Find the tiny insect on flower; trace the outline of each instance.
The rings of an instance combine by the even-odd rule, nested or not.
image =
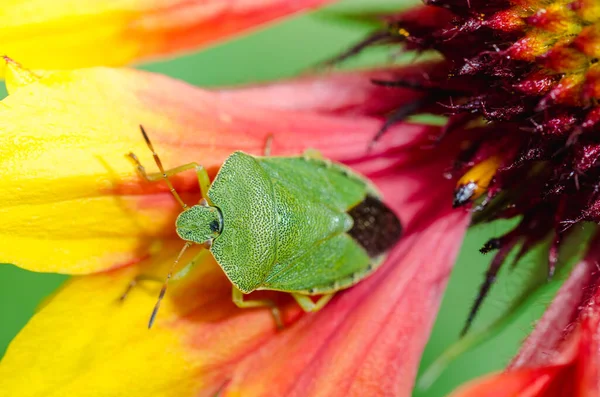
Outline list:
[[[284,328],[280,312],[274,302],[266,299],[244,300],[244,295],[257,290],[269,290],[289,292],[305,312],[313,312],[322,309],[337,291],[351,287],[368,276],[379,267],[400,237],[402,226],[393,211],[380,201],[380,194],[374,185],[345,166],[323,158],[313,151],[308,151],[301,157],[255,157],[240,151],[233,153],[227,158],[211,185],[205,168],[194,162],[166,171],[145,130],[139,127],[161,173],[148,175],[135,154],[128,154],[136,163],[141,176],[148,181],[162,178],[184,210],[176,220],[177,233],[186,243],[171,267],[147,326],[152,326],[174,270],[184,252],[194,243],[210,251],[233,285],[232,294],[233,302],[240,308],[269,307],[278,328]],[[168,177],[189,169],[196,170],[203,199],[200,204],[190,207],[183,201],[170,181]],[[188,274],[204,254],[200,252],[177,274]],[[312,295],[321,295],[316,302],[311,299]]]
[[[457,186],[454,195],[453,207],[458,207],[464,205],[469,202],[477,199],[486,192],[497,170],[500,163],[500,157],[496,156],[493,156],[478,163],[467,171],[457,182]]]

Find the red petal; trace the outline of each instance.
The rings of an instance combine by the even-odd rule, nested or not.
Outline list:
[[[549,367],[551,368],[533,369],[526,369],[515,371],[511,371],[486,377],[467,384],[452,393],[450,397],[537,397],[546,396],[544,393],[548,388],[553,378],[561,368],[559,367]],[[559,397],[564,395],[556,393],[547,396]]]
[[[388,81],[403,80],[409,82],[422,82],[423,75],[440,68],[439,64],[427,64],[414,67],[356,71],[339,73],[333,75],[313,76],[274,84],[237,88],[233,90],[221,90],[219,95],[223,98],[239,100],[256,105],[274,109],[310,111],[325,113],[356,115],[384,115],[390,111],[419,98],[423,93],[405,88],[395,87],[391,88],[375,84],[371,80]]]

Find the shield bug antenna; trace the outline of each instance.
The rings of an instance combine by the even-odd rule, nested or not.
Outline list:
[[[165,181],[171,192],[174,197],[182,207],[184,211],[188,210],[189,208],[183,201],[177,192],[169,179],[160,159],[153,146],[147,134],[142,125],[140,125],[140,130],[148,147],[152,153],[153,157],[162,177]],[[150,329],[154,322],[162,301],[166,293],[168,283],[171,278],[176,267],[184,253],[193,243],[191,242],[186,242],[184,246],[171,266],[159,294],[158,298],[151,315],[148,324],[148,328]],[[142,164],[134,153],[129,153],[128,156],[136,163],[138,171],[144,179],[151,180]]]
[[[186,242],[184,246],[171,266],[164,282],[160,291],[158,299],[154,307],[148,323],[148,329],[150,329],[154,322],[162,301],[166,293],[167,287],[168,287],[168,283],[172,276],[173,272],[180,260],[184,253],[193,243],[191,242]]]
[[[140,125],[140,130],[148,147],[152,153],[154,159],[156,164],[159,169],[163,179],[164,179],[172,194],[185,211],[188,207],[183,201],[177,192],[169,179],[167,174],[158,155],[155,150],[147,134],[142,125]],[[150,180],[145,170],[141,163],[137,157],[134,153],[130,152],[128,155],[136,164],[139,172],[145,180]]]

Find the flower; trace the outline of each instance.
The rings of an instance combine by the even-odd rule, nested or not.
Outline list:
[[[36,41],[31,48],[15,39],[12,55],[36,71],[29,72],[7,57],[7,86],[11,94],[3,103],[0,135],[6,186],[3,190],[3,259],[27,269],[77,274],[38,314],[15,340],[0,368],[0,389],[23,395],[111,395],[123,392],[153,395],[409,395],[416,366],[470,214],[437,198],[454,197],[454,206],[475,209],[474,223],[521,216],[513,231],[488,241],[481,252],[497,251],[467,323],[468,328],[511,249],[520,247],[517,258],[551,234],[552,245],[548,257],[548,277],[555,275],[559,248],[574,224],[598,220],[597,174],[598,146],[597,72],[600,10],[592,0],[536,2],[431,0],[426,6],[386,18],[387,26],[350,51],[354,53],[369,44],[399,44],[416,51],[436,50],[441,59],[412,67],[354,72],[233,90],[203,91],[160,76],[128,70],[94,69],[59,72],[36,70],[100,64],[117,65],[192,47],[319,2],[260,3],[256,13],[233,7],[234,21],[214,18],[207,5],[190,2],[161,5],[134,2],[135,13],[120,4],[63,15],[36,12],[36,26],[72,34],[73,28],[92,21],[106,20],[100,36],[81,34],[66,51],[70,56],[46,56],[59,41]],[[305,315],[283,295],[270,296],[282,307],[286,329],[277,333],[267,310],[237,310],[229,300],[230,284],[208,254],[186,278],[173,282],[152,334],[143,327],[156,292],[151,283],[140,283],[122,304],[117,299],[136,275],[163,275],[181,246],[172,226],[179,209],[164,185],[142,183],[123,155],[133,150],[147,167],[152,158],[136,130],[143,123],[168,167],[199,160],[213,177],[221,163],[234,148],[260,154],[269,135],[274,138],[274,154],[297,154],[311,146],[365,174],[377,184],[406,227],[403,238],[378,273],[334,298],[320,313]],[[502,382],[500,393],[542,393],[562,384],[570,394],[594,392],[595,365],[589,349],[594,346],[598,302],[590,253],[563,287],[570,293],[584,285],[591,291],[576,301],[561,293],[508,372],[456,392],[477,395]],[[198,201],[198,188],[193,172],[173,177],[174,185],[188,203]],[[445,128],[404,123],[405,117],[420,113],[451,115]],[[10,17],[9,34],[19,34],[22,17]],[[376,145],[370,145],[372,133],[387,114]],[[95,44],[117,48],[104,60]],[[579,390],[568,389],[573,376],[582,381]],[[557,331],[574,321],[578,324],[563,333]],[[212,30],[196,29],[210,19]],[[541,361],[545,350],[553,354]]]
[[[1,247],[5,260],[27,269],[77,274],[47,303],[14,340],[0,366],[0,389],[11,395],[116,395],[126,390],[129,395],[293,395],[409,395],[422,349],[469,218],[466,213],[438,203],[437,197],[452,194],[453,183],[443,177],[443,171],[459,146],[452,142],[427,150],[419,150],[439,128],[404,124],[368,152],[367,147],[383,113],[407,100],[399,97],[364,106],[360,101],[385,97],[382,88],[365,83],[371,78],[390,79],[411,72],[387,70],[348,73],[238,90],[205,91],[162,76],[131,70],[102,68],[32,74],[9,59],[6,80],[11,93],[1,104],[0,131],[3,165]],[[374,181],[405,224],[404,236],[384,265],[373,276],[337,296],[320,312],[306,316],[284,296],[275,295],[282,309],[286,328],[278,333],[268,310],[237,309],[231,302],[229,282],[209,255],[185,278],[172,283],[152,331],[145,327],[157,293],[155,286],[141,282],[121,304],[118,299],[135,275],[164,276],[181,244],[174,231],[174,220],[180,210],[164,184],[141,181],[125,154],[132,150],[147,167],[153,160],[137,128],[143,123],[167,168],[197,160],[214,176],[221,162],[236,148],[260,155],[268,135],[273,135],[272,153],[294,155],[310,147],[320,150],[326,157],[345,162]],[[190,204],[199,200],[196,176],[191,172],[172,178],[176,188]],[[273,104],[273,94],[286,106]]]

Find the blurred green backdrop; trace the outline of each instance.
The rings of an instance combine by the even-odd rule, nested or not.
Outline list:
[[[326,13],[305,15],[191,55],[144,65],[140,68],[169,75],[199,86],[221,86],[264,81],[288,77],[304,73],[317,63],[338,53],[362,38],[370,29],[365,26],[334,20]],[[504,222],[477,227],[471,230],[463,246],[421,365],[421,372],[447,347],[457,341],[459,333],[491,257],[483,257],[478,250],[486,240],[507,230],[513,222]],[[551,298],[554,285],[538,297],[502,332],[478,347],[460,356],[430,388],[422,390],[418,388],[413,395],[420,397],[444,396],[455,387],[467,380],[494,370],[499,370],[508,362]],[[10,341],[33,314],[37,305],[67,278],[61,275],[29,273],[10,265],[1,265],[0,270],[0,354],[1,357]],[[537,263],[544,260],[544,252],[539,250],[527,256],[514,271],[504,271],[486,302],[475,324],[475,328],[487,324],[505,310],[519,283],[528,278]],[[361,11],[368,2],[370,9],[392,9],[408,2],[387,0],[375,1],[348,0],[331,7],[327,11]],[[348,67],[364,66],[388,61],[388,52],[384,49],[359,56],[344,65]],[[6,94],[2,86],[0,98]],[[410,55],[408,60],[414,60],[414,55]]]

